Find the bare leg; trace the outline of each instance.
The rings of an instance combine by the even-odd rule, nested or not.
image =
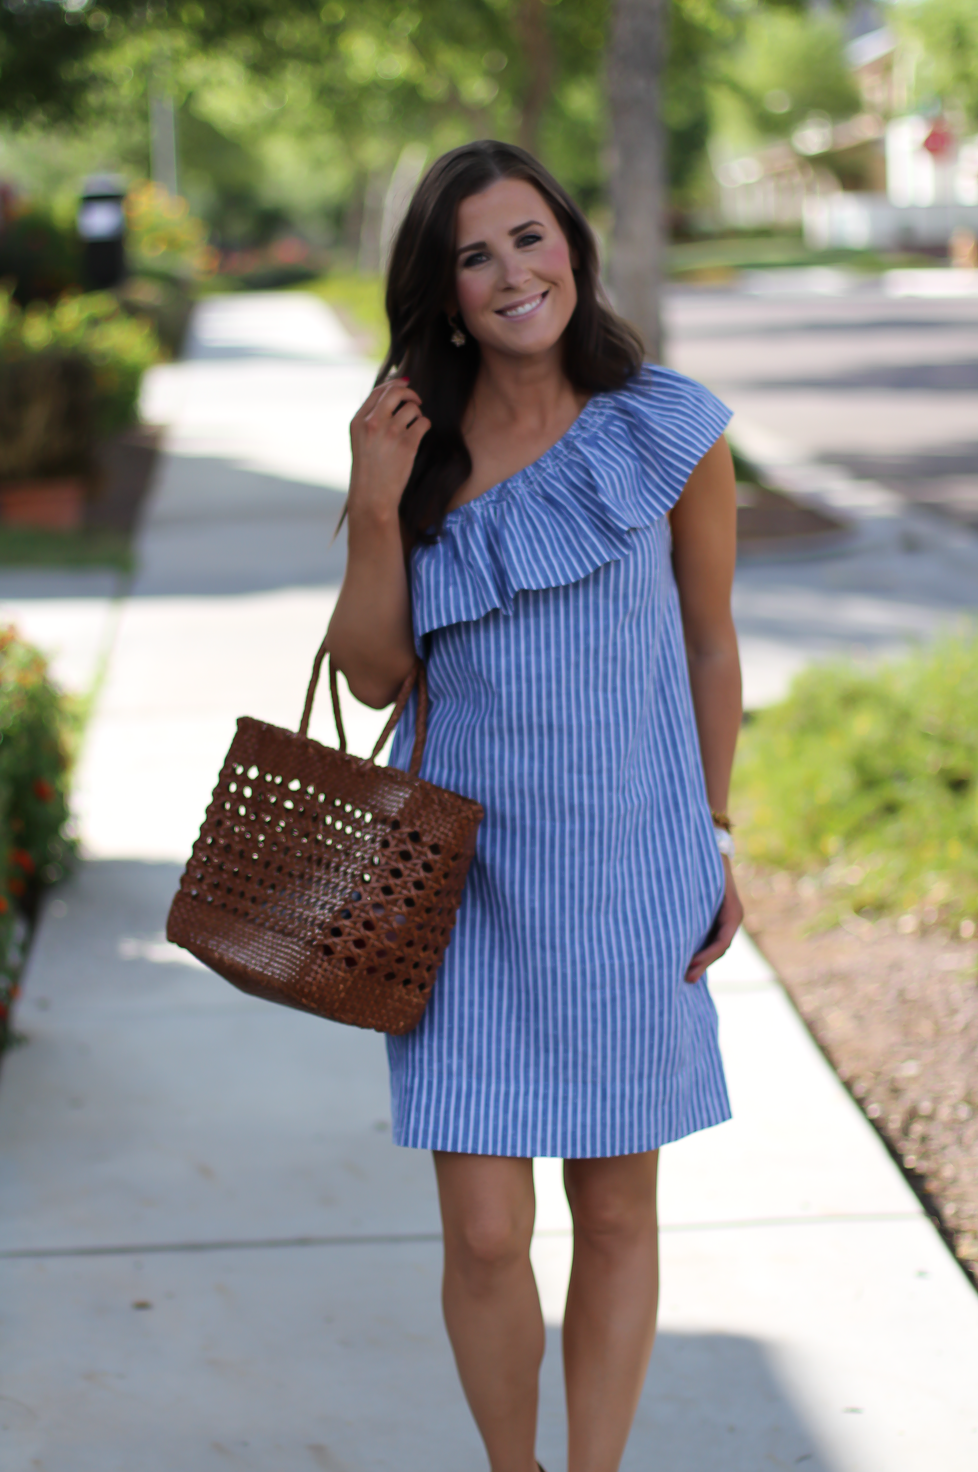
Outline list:
[[[657,1151],[637,1155],[565,1162],[565,1181],[574,1222],[574,1255],[563,1329],[564,1366],[568,1408],[569,1472],[617,1472],[638,1402],[654,1339],[658,1294],[658,1265],[656,1199]]]
[[[545,1333],[537,1290],[529,1259],[535,1207],[531,1160],[435,1152],[435,1161],[444,1230],[445,1264],[443,1287],[444,1315],[464,1392],[486,1447],[492,1472],[534,1472],[539,1370],[544,1351]]]

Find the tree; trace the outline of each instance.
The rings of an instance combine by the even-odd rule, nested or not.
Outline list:
[[[617,309],[640,331],[650,358],[658,361],[662,352],[662,332],[659,302],[664,235],[663,218],[665,191],[663,133],[661,99],[668,0],[615,0],[608,66],[609,103],[612,126],[611,198],[614,217],[611,280]]]
[[[900,6],[896,16],[897,25],[915,42],[920,53],[917,82],[919,101],[925,101],[927,93],[943,102],[946,107],[959,110],[969,125],[978,125],[978,8],[973,0],[922,0],[916,6]]]
[[[105,49],[107,32],[120,23],[131,21],[138,8],[134,0],[102,0],[96,13],[86,16],[84,0],[6,0],[0,4],[0,116],[15,125],[33,121],[59,122],[76,117],[89,88],[85,65],[94,54]]]
[[[788,137],[813,113],[821,113],[832,119],[849,118],[861,109],[860,95],[845,57],[845,35],[838,18],[826,13],[756,12],[747,21],[741,42],[719,76],[746,108],[751,123],[761,136]]]

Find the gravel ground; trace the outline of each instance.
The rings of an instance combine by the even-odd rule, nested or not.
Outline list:
[[[888,1146],[966,1272],[978,1287],[978,940],[952,938],[937,929],[907,934],[907,921],[888,919],[873,922],[854,917],[842,927],[819,929],[825,901],[814,882],[741,864],[737,874],[751,935],[779,975],[817,1042]]]

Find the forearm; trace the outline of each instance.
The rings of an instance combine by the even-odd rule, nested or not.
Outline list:
[[[714,811],[725,812],[728,804],[730,779],[742,713],[741,696],[741,674],[735,633],[732,624],[727,634],[704,648],[687,648],[691,688],[709,804]]]
[[[411,632],[409,588],[398,515],[356,514],[352,512],[348,520],[348,553],[346,573],[328,631],[328,647],[334,663],[344,674],[354,695],[366,704],[379,709],[392,702],[410,670],[415,657]]]

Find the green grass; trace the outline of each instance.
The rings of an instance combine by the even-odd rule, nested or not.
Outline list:
[[[71,532],[51,531],[37,528],[0,526],[0,567],[61,568],[105,568],[127,573],[134,569],[134,556],[128,538],[120,533],[108,532]]]
[[[978,635],[971,633],[945,639],[919,653],[872,670],[841,663],[812,667],[797,678],[786,701],[760,713],[744,730],[734,776],[734,805],[740,824],[741,849],[748,859],[767,866],[813,875],[824,886],[836,914],[849,909],[872,916],[897,913],[911,916],[906,928],[936,924],[959,927],[969,935],[978,919]]]
[[[731,279],[737,271],[778,267],[823,266],[843,267],[872,274],[895,268],[940,265],[933,257],[909,253],[885,255],[876,252],[841,249],[810,250],[799,235],[777,236],[733,236],[699,241],[674,243],[667,248],[667,272],[674,279]]]
[[[361,340],[365,351],[375,358],[382,357],[388,345],[388,325],[384,302],[384,282],[381,276],[364,276],[351,272],[337,272],[301,285],[295,289],[313,292],[334,309],[346,328]]]

